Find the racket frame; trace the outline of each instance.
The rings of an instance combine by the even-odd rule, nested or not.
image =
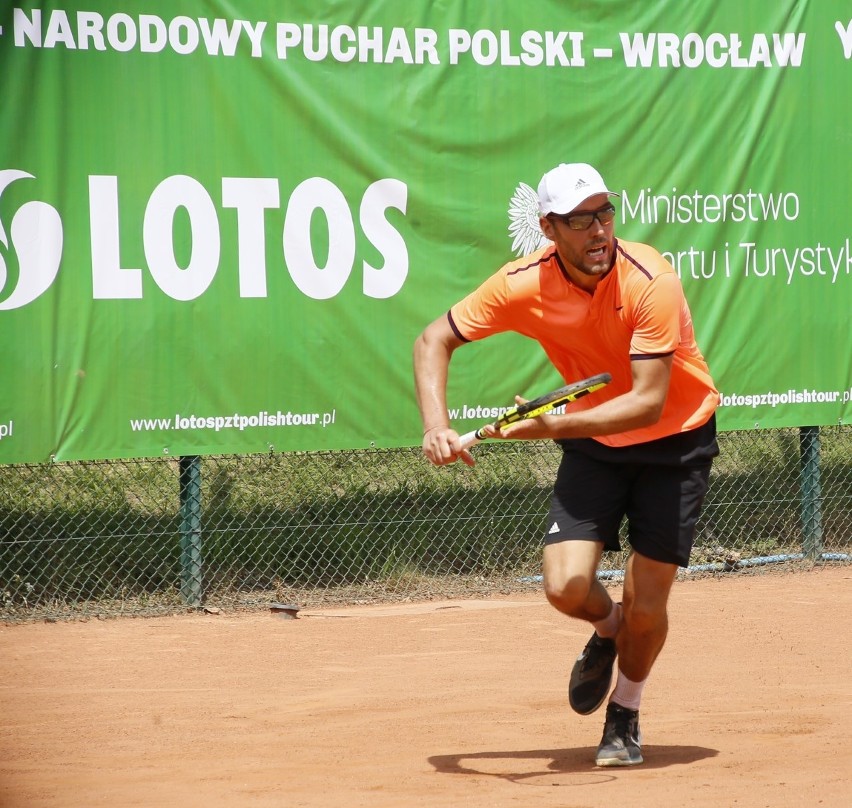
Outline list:
[[[577,400],[606,386],[611,380],[611,375],[607,373],[602,373],[562,387],[512,408],[507,411],[491,424],[499,429],[522,420],[527,420],[549,412],[559,407]],[[484,431],[484,426],[460,436],[462,449],[468,449],[486,438]]]

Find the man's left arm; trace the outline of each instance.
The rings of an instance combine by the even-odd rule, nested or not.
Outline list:
[[[659,421],[666,401],[671,373],[673,354],[660,356],[645,356],[631,359],[632,390],[599,405],[585,410],[559,415],[545,415],[526,421],[520,421],[505,428],[498,434],[492,431],[490,436],[517,439],[551,439],[593,437],[620,433],[653,425]]]

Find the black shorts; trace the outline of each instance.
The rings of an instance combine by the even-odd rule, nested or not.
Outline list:
[[[688,567],[697,521],[707,488],[712,460],[718,453],[714,416],[707,424],[691,431],[628,447],[610,447],[591,439],[558,440],[563,450],[545,530],[545,544],[569,540],[594,540],[603,542],[605,550],[620,551],[619,528],[624,517],[628,522],[628,542],[634,550],[651,559]]]

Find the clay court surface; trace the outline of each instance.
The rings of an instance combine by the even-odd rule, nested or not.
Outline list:
[[[445,806],[654,806],[849,806],[852,782],[849,730],[852,720],[852,569],[846,568],[677,582],[672,597],[670,638],[645,693],[642,713],[645,765],[631,769],[597,769],[592,762],[604,715],[576,716],[568,707],[565,692],[569,665],[588,637],[586,628],[555,613],[538,594],[495,600],[433,602],[302,611],[298,620],[285,620],[266,612],[2,626],[0,634],[0,807],[51,806],[336,806]]]

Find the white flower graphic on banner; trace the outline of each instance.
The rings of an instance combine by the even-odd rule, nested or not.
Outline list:
[[[511,199],[508,211],[509,219],[508,233],[512,239],[512,251],[519,257],[530,253],[550,243],[541,230],[539,223],[539,205],[538,196],[535,190],[524,182],[520,182],[517,187]]]

